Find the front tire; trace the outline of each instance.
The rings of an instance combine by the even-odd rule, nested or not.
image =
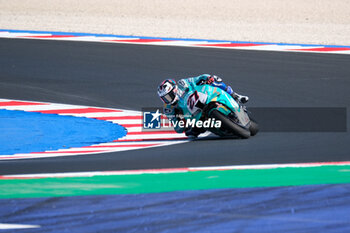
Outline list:
[[[244,139],[245,139],[249,138],[251,134],[249,130],[245,129],[238,125],[233,122],[223,114],[217,110],[215,109],[211,112],[210,117],[213,118],[214,118],[221,121],[221,126],[220,130],[221,130],[227,133],[232,133]]]
[[[259,128],[258,124],[254,121],[256,120],[251,119],[250,124],[249,130],[251,135],[251,136],[255,136],[259,131]]]

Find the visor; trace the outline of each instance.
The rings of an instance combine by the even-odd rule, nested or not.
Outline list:
[[[167,94],[161,97],[161,99],[165,102],[163,103],[170,104],[174,101],[175,97],[176,99],[176,94],[172,91]]]

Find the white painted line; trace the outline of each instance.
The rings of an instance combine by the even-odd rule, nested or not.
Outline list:
[[[42,226],[38,225],[30,225],[18,224],[4,223],[0,223],[0,230],[17,229],[26,229],[35,228],[39,228]]]
[[[331,166],[343,166],[350,165],[350,161],[346,161],[342,162],[326,162],[306,163],[302,163],[282,164],[268,164],[248,165],[244,165],[224,166],[204,167],[194,167],[188,169],[191,171],[203,171],[224,170],[247,170],[266,169],[287,168],[297,168],[310,167]]]
[[[107,120],[112,122],[114,123],[121,124],[119,125],[128,124],[143,124],[143,121],[141,119],[137,120],[139,119],[134,120],[133,119],[129,120]]]
[[[76,106],[71,105],[57,104],[51,104],[49,105],[25,105],[7,106],[0,106],[0,109],[13,110],[32,111],[38,111],[53,110],[57,110],[74,109],[80,109],[87,108],[84,106],[80,106],[76,105]]]
[[[0,32],[0,37],[11,37],[9,38],[16,37],[29,36],[33,36],[33,33],[20,33],[4,32]],[[51,36],[51,34],[35,34],[35,36]]]
[[[180,138],[185,137],[185,134],[177,134],[173,133],[175,134],[154,134],[132,135],[127,135],[121,139],[133,140],[142,139],[154,139],[171,138]]]
[[[102,117],[111,117],[128,116],[132,115],[137,116],[141,116],[143,115],[139,112],[135,111],[124,111],[123,109],[123,112],[110,112],[92,113],[82,113],[76,114],[83,117],[93,118]]]
[[[125,126],[129,133],[135,133],[140,132],[138,133],[145,132],[153,132],[151,131],[143,131],[145,130],[141,127],[129,127]],[[157,130],[158,132],[165,131],[174,131],[175,134],[174,128],[166,127],[167,128],[163,127],[161,129]]]

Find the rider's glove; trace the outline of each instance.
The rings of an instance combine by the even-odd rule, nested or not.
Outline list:
[[[207,81],[207,84],[211,84],[216,81],[215,80],[212,76],[210,76]]]
[[[207,80],[207,84],[211,84],[215,82],[217,83],[221,83],[222,81],[223,80],[219,77],[215,75],[212,75],[208,77]]]

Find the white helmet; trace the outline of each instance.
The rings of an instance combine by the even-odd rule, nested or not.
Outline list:
[[[177,85],[174,79],[165,79],[158,87],[158,91],[157,91],[160,98],[165,104],[173,104],[178,100],[177,91]]]

